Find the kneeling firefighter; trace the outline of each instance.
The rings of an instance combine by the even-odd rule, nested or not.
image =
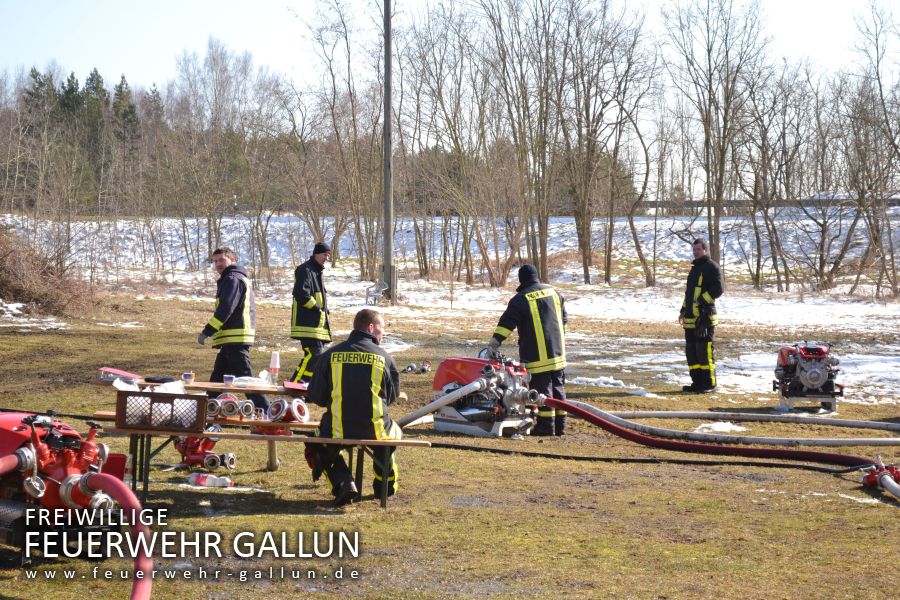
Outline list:
[[[391,356],[379,346],[384,332],[384,319],[377,310],[363,309],[354,318],[353,329],[347,340],[334,346],[323,354],[317,362],[308,392],[308,400],[326,409],[317,432],[318,437],[341,439],[402,439],[402,430],[388,415],[387,406],[395,401],[399,392],[399,372]],[[358,498],[358,491],[339,447],[321,444],[307,444],[305,453],[315,481],[325,472],[337,505],[349,504]],[[383,485],[387,485],[387,495],[393,495],[397,490],[397,465],[394,456],[395,447],[378,447],[375,452],[373,489],[377,497],[381,495]]]
[[[517,271],[520,285],[515,296],[510,300],[489,342],[490,347],[495,353],[515,328],[519,331],[519,358],[530,374],[529,387],[548,397],[566,400],[564,389],[566,360],[564,335],[567,318],[563,298],[554,288],[539,281],[537,269],[533,265],[525,264]],[[564,435],[566,421],[566,412],[541,406],[538,411],[538,422],[530,434],[540,436]]]

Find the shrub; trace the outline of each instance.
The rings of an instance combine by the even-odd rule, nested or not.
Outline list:
[[[57,269],[50,261],[8,228],[0,227],[0,297],[7,302],[23,303],[39,311],[56,315],[69,314],[82,310],[89,304],[90,287],[82,281],[71,277]]]

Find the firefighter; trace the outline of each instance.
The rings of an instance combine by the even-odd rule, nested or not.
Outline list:
[[[215,306],[215,312],[198,336],[198,343],[203,345],[208,338],[212,337],[212,348],[219,348],[210,381],[222,383],[225,373],[240,377],[253,375],[248,349],[254,344],[256,311],[252,284],[244,268],[237,264],[237,256],[231,248],[221,247],[214,251],[212,257],[215,269],[219,274]],[[268,408],[268,401],[263,394],[246,394],[257,408],[264,410]]]
[[[315,368],[317,359],[324,351],[325,347],[331,340],[329,316],[326,293],[322,277],[325,262],[331,260],[331,248],[324,242],[315,243],[311,258],[295,269],[290,338],[299,339],[304,353],[292,377],[292,381],[309,383]]]
[[[546,396],[562,400],[566,399],[564,390],[566,361],[564,336],[567,317],[562,296],[553,288],[539,281],[537,269],[533,265],[525,264],[518,271],[519,286],[516,294],[509,302],[506,310],[500,318],[494,333],[489,342],[490,348],[496,353],[503,341],[507,339],[514,329],[519,329],[519,359],[530,373],[529,387]],[[543,436],[564,435],[566,423],[566,412],[540,406],[536,425],[530,435]]]
[[[402,439],[402,430],[388,415],[387,406],[395,401],[399,392],[399,372],[391,356],[379,346],[384,333],[384,321],[381,313],[372,309],[362,309],[354,318],[353,329],[347,340],[334,346],[320,356],[308,392],[308,400],[326,409],[317,432],[319,437],[358,439]],[[337,506],[347,504],[358,498],[358,491],[339,447],[320,444],[307,444],[305,455],[312,469],[314,482],[324,471],[329,481]],[[382,486],[387,485],[387,495],[393,495],[397,490],[397,465],[394,455],[395,447],[378,447],[375,453],[373,490],[377,497],[382,494]]]
[[[723,294],[723,283],[720,268],[709,256],[708,245],[705,239],[699,238],[694,240],[692,245],[694,258],[687,280],[685,295],[678,319],[685,331],[685,352],[692,384],[683,386],[682,391],[689,392],[703,393],[713,391],[717,384],[715,371],[714,338],[715,328],[718,321],[715,300]]]

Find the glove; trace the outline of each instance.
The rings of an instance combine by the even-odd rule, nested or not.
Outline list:
[[[695,337],[699,339],[708,339],[710,334],[710,316],[704,312],[703,312],[696,318],[695,325]]]
[[[488,343],[488,347],[494,352],[496,353],[499,349],[501,342],[497,339],[495,337],[491,337],[491,338]]]
[[[209,336],[202,332],[200,332],[197,338],[198,344],[203,345],[204,345],[206,340]]]

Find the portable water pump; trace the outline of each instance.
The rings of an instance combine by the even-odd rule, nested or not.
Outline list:
[[[836,409],[837,397],[843,396],[844,386],[836,384],[835,379],[838,372],[839,359],[831,354],[831,343],[805,342],[782,346],[779,351],[775,373],[776,378],[773,382],[773,391],[780,392],[781,400],[779,408],[785,410],[791,409],[798,398],[809,399],[815,402],[820,402],[823,407],[832,411]]]
[[[434,416],[434,426],[437,431],[452,432],[484,437],[511,437],[515,435],[527,435],[534,425],[534,407],[539,401],[539,394],[527,386],[528,372],[520,364],[508,358],[490,356],[489,351],[482,351],[478,358],[462,357],[451,357],[441,362],[436,371],[432,389],[436,398],[446,395],[486,375],[490,376],[495,383],[485,389],[474,391],[439,409]]]

